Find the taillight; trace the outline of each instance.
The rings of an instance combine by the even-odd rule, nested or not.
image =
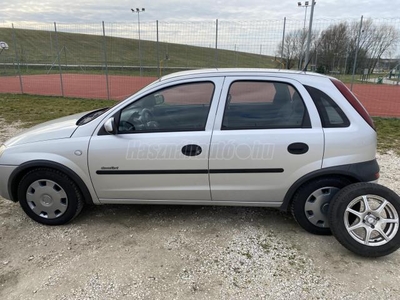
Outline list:
[[[351,91],[340,81],[336,79],[331,79],[332,82],[341,93],[366,122],[376,131],[374,123],[372,119],[367,111],[361,103]]]

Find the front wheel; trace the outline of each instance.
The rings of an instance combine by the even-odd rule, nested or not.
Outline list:
[[[17,196],[20,204],[25,213],[32,219],[40,223],[47,225],[61,225],[70,221],[79,214],[83,206],[83,202],[81,194],[75,183],[67,176],[63,173],[53,169],[43,168],[38,168],[28,172],[19,183]]]
[[[333,234],[341,244],[349,250],[359,255],[369,257],[379,257],[387,255],[397,250],[400,246],[399,218],[400,208],[400,197],[393,191],[381,185],[369,183],[358,183],[348,186],[337,193],[331,203],[329,213],[329,221],[331,228]]]

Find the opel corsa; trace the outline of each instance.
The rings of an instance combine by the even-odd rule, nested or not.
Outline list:
[[[78,215],[85,204],[163,204],[212,205],[272,207],[291,212],[299,224],[311,233],[342,235],[346,247],[361,255],[380,256],[394,251],[399,244],[398,219],[399,203],[393,194],[377,185],[353,183],[376,182],[379,176],[379,169],[376,159],[376,133],[372,119],[357,99],[340,80],[313,73],[255,69],[222,69],[181,72],[162,77],[127,99],[112,107],[65,117],[39,125],[25,131],[4,143],[0,149],[0,195],[19,203],[27,215],[35,221],[49,225],[60,225],[68,222]],[[350,189],[339,198],[335,198],[346,185]]]

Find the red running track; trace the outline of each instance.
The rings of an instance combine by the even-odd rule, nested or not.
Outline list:
[[[353,92],[363,104],[372,116],[395,117],[400,117],[400,86],[395,86],[372,84],[353,84]],[[102,75],[63,74],[63,78],[64,96],[71,97],[103,99],[107,99],[106,77]],[[61,92],[60,75],[36,75],[22,76],[23,88],[24,93],[29,94],[61,96]],[[109,76],[109,90],[111,99],[122,100],[158,78],[152,77],[112,76]],[[19,77],[0,77],[0,93],[21,93]]]
[[[107,99],[107,83],[105,75],[62,74],[64,96],[69,97],[89,98],[98,99]],[[36,75],[22,76],[23,92],[27,94],[44,95],[58,96],[62,95],[60,75],[58,74],[50,75]],[[158,78],[154,77],[145,77],[117,76],[109,76],[109,85],[110,99],[121,100],[126,98]],[[13,93],[20,94],[21,90],[19,77],[0,77],[0,93]]]
[[[353,92],[362,103],[368,111],[372,116],[391,117],[400,117],[400,85],[366,84],[353,84]]]

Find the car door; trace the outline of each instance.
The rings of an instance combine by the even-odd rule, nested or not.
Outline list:
[[[218,110],[210,148],[210,178],[212,201],[219,201],[254,202],[270,202],[270,206],[279,206],[290,186],[298,179],[308,173],[321,168],[324,144],[323,133],[319,119],[309,116],[318,116],[316,109],[305,89],[299,82],[290,79],[257,77],[248,78],[234,77],[228,77],[225,81]]]
[[[104,123],[91,139],[89,147],[89,168],[93,184],[100,201],[104,203],[127,203],[142,200],[151,201],[210,200],[210,192],[208,172],[208,160],[211,135],[220,93],[222,86],[223,78],[216,77],[211,79],[179,81],[158,88],[154,87],[145,96],[133,101],[117,111],[110,114],[114,121],[115,134],[108,134],[104,129]]]

